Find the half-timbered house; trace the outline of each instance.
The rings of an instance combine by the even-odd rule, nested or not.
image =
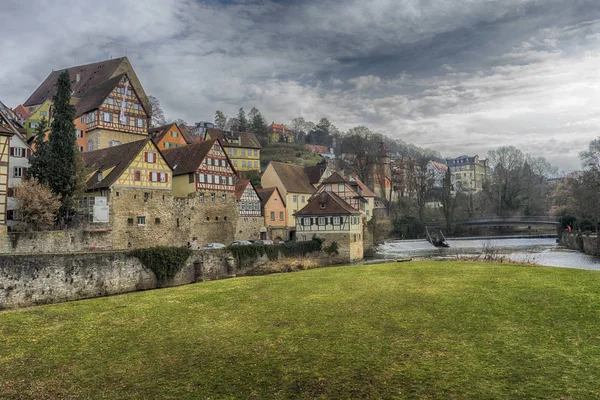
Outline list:
[[[355,261],[363,258],[363,218],[360,212],[352,207],[336,194],[332,192],[324,191],[313,196],[305,207],[295,213],[297,238],[298,241],[310,240],[315,235],[324,239],[324,245],[327,246],[334,242],[338,244],[339,260],[347,262]]]
[[[173,226],[171,189],[172,185],[172,171],[155,144],[149,138],[117,146],[83,153],[83,159],[88,175],[86,195],[80,200],[80,211],[88,217],[91,228],[95,232],[107,232],[112,238],[112,246],[117,249],[143,247],[154,245],[171,245],[173,236],[169,234],[169,228]]]
[[[19,222],[21,215],[19,208],[19,203],[16,197],[21,183],[25,177],[30,164],[28,159],[31,155],[31,149],[26,140],[19,131],[14,133],[10,140],[9,163],[9,171],[7,195],[7,226],[9,230],[13,229]]]
[[[228,244],[234,240],[239,216],[237,198],[235,194],[236,172],[220,142],[216,140],[210,140],[181,147],[161,151],[173,170],[173,196],[179,199],[178,204],[183,208],[193,210],[190,216],[177,221],[177,227],[183,232],[185,237],[191,238],[191,243],[196,243],[200,246],[213,242]]]
[[[236,230],[235,240],[247,240],[266,239],[266,229],[264,226],[264,221],[261,208],[261,200],[256,189],[250,180],[239,180],[236,184],[235,193],[238,200],[238,211],[239,213],[238,226]]]
[[[335,172],[322,182],[322,183],[317,190],[316,194],[319,194],[325,191],[334,193],[355,209],[361,212],[368,221],[372,218],[373,208],[372,202],[374,201],[375,195],[369,190],[368,192],[364,192],[362,187],[355,181],[351,181],[344,178],[336,172]]]
[[[188,132],[187,129],[183,129],[175,123],[173,123],[149,129],[149,133],[156,145],[161,151],[172,148],[182,147],[192,143],[193,141]]]
[[[252,171],[250,170],[260,171],[260,154],[262,147],[254,134],[250,132],[229,132],[210,127],[205,129],[204,140],[214,139],[218,139],[223,146],[234,167],[238,171]]]

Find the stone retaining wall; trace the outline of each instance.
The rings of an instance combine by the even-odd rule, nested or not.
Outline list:
[[[590,255],[600,256],[600,245],[596,236],[587,234],[566,233],[562,233],[560,240],[561,245],[573,250],[577,250]]]

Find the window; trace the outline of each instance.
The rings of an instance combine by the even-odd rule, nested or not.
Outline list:
[[[91,112],[86,115],[86,122],[88,123],[96,121],[96,116],[95,112]]]
[[[161,223],[160,218],[155,218],[154,224],[155,223],[156,224],[160,224]]]
[[[343,183],[339,183],[341,184],[338,184],[338,192],[344,192],[345,190],[345,185]]]
[[[227,196],[224,192],[222,195],[222,202],[225,203],[227,199]]]
[[[19,147],[12,147],[11,150],[11,155],[15,157],[24,157],[25,152],[23,151],[25,150]]]
[[[237,157],[238,150],[239,149],[235,148],[233,149],[234,155],[236,155]]]
[[[100,182],[103,180],[103,174],[102,172],[98,172],[97,177],[97,181]]]
[[[215,200],[215,193],[211,193],[211,202],[213,202],[214,204]]]
[[[122,125],[126,125],[126,126],[130,125],[130,117],[128,116],[123,116],[123,118],[119,118],[119,123]]]
[[[107,97],[106,100],[106,104],[113,105],[117,104],[116,103],[115,99],[111,97]]]
[[[273,221],[275,220],[275,213],[276,212],[272,211],[270,213],[270,220]]]
[[[233,161],[234,167],[238,167],[238,160],[234,159]]]
[[[325,191],[330,192],[332,191],[332,185],[330,184],[326,184],[325,187]]]
[[[134,172],[134,180],[137,181],[141,181],[141,171],[138,170]]]
[[[298,201],[298,197],[299,196],[295,195],[293,197],[293,203],[297,203]]]
[[[232,154],[232,150],[233,149],[229,148],[227,150],[228,155],[231,156]]]
[[[242,149],[241,152],[242,156],[246,156],[246,149]]]
[[[254,161],[254,168],[259,168],[258,161]]]
[[[306,218],[306,217],[302,219],[302,222],[304,226],[310,226],[311,224],[311,218]]]
[[[306,202],[305,196],[301,196],[301,202],[304,203]]]
[[[13,170],[13,177],[18,178],[20,178],[24,176],[27,170],[27,168],[21,167],[14,167]]]
[[[81,130],[76,130],[76,137],[79,138],[83,138],[83,131]]]
[[[30,128],[36,128],[38,127],[38,123],[30,122],[29,125]]]
[[[102,112],[102,121],[107,122],[112,122],[113,115],[110,113]]]
[[[40,116],[47,116],[47,111],[40,111]]]
[[[136,110],[140,110],[141,108],[140,104],[138,103],[132,103],[132,109]]]
[[[127,225],[132,226],[133,224],[133,218],[128,218],[127,221]]]
[[[137,218],[137,222],[138,226],[140,226],[145,225],[146,221],[145,216],[138,216]]]
[[[221,160],[221,165],[222,167],[226,167],[226,160]]]
[[[203,174],[198,174],[198,180],[200,183],[204,183],[205,181],[205,175]]]
[[[246,165],[246,160],[243,160],[242,163],[242,168],[246,168],[247,164]]]
[[[160,182],[164,183],[168,182],[168,175],[165,173],[160,173],[159,176],[160,174],[159,180],[160,178]]]
[[[279,220],[282,221],[283,221],[284,217],[284,212],[280,212],[279,215]]]
[[[172,131],[171,134],[172,137],[177,137],[179,136],[179,132],[177,131]]]
[[[326,225],[326,218],[324,217],[318,217],[318,225],[322,226]]]
[[[199,195],[199,201],[200,203],[204,203],[204,195],[205,194],[201,193]]]
[[[233,178],[234,177],[230,176],[228,178],[228,183],[229,185],[233,185]]]
[[[341,225],[341,222],[340,217],[333,217],[333,225]]]
[[[149,163],[156,163],[156,153],[154,152],[145,152],[145,161]]]
[[[370,215],[370,210],[366,210],[366,216],[369,217]]]
[[[207,177],[207,183],[212,183],[213,181],[213,177],[214,176],[210,175],[205,176]]]
[[[139,128],[145,128],[146,126],[146,121],[143,119],[136,118],[136,126]]]
[[[80,123],[85,123],[85,116],[81,116],[80,119]]]
[[[146,192],[144,192],[144,200],[146,201],[150,199],[150,193]]]
[[[257,157],[258,155],[258,150],[254,150],[254,156]]]
[[[122,143],[121,141],[111,140],[109,142],[109,147],[113,147],[121,145]]]

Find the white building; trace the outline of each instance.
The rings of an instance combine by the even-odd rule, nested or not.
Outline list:
[[[7,207],[7,225],[10,231],[20,221],[20,214],[18,208],[18,203],[15,197],[17,190],[29,167],[29,162],[28,158],[31,154],[31,149],[24,138],[20,133],[16,133],[11,137],[10,142],[9,165]]]

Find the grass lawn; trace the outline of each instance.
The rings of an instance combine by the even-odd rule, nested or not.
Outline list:
[[[83,301],[0,312],[0,399],[101,398],[111,399],[188,398],[224,399],[323,398],[358,398],[579,399],[600,398],[600,273],[594,271],[505,265],[426,261],[369,266],[337,267],[286,274],[225,280]]]

